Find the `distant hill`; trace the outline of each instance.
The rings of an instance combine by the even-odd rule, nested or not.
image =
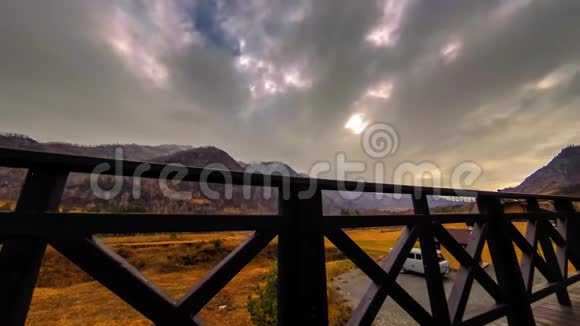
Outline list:
[[[580,146],[570,146],[565,148],[545,166],[541,168],[528,177],[519,185],[515,187],[499,190],[506,192],[534,193],[541,194],[580,195]]]
[[[131,144],[110,144],[93,146],[89,146],[58,142],[51,142],[41,143],[25,135],[0,133],[0,147],[40,151],[75,155],[114,158],[116,149],[121,148],[125,159],[130,160],[144,161],[185,150],[192,149],[192,146],[174,145],[162,145],[154,146]]]
[[[293,177],[308,177],[308,175],[301,173],[296,171],[288,165],[284,163],[275,161],[267,161],[263,162],[255,162],[249,163],[239,162],[239,163],[245,171],[252,172],[268,174],[274,174],[287,175]]]
[[[218,213],[230,210],[240,210],[248,212],[264,212],[275,213],[277,202],[276,194],[271,198],[265,198],[260,194],[261,188],[251,187],[251,196],[248,200],[244,195],[243,187],[234,186],[231,198],[222,198],[214,201],[204,196],[198,184],[194,183],[182,183],[173,190],[186,191],[192,194],[192,199],[188,201],[169,199],[160,191],[158,181],[145,179],[141,181],[141,195],[138,199],[132,196],[133,179],[123,178],[122,193],[113,200],[104,200],[96,197],[90,187],[88,176],[81,174],[71,174],[63,198],[63,204],[66,209],[76,209],[88,211],[125,211],[144,210],[153,212],[176,213],[190,212],[207,213]],[[123,149],[123,159],[190,166],[204,167],[210,164],[219,164],[215,167],[238,171],[245,171],[269,174],[287,174],[293,177],[308,177],[282,162],[273,161],[246,163],[237,161],[226,152],[213,146],[197,147],[177,145],[166,145],[152,146],[133,144],[112,144],[93,146],[87,146],[65,143],[42,143],[24,135],[10,134],[0,134],[0,147],[61,153],[66,154],[113,158],[117,148]],[[398,199],[390,195],[378,196],[374,193],[354,194],[343,194],[331,191],[323,191],[323,209],[326,214],[337,215],[346,211],[363,214],[378,214],[407,212],[412,211],[412,204],[409,197]],[[0,167],[0,201],[15,202],[26,171],[9,169]],[[442,207],[457,206],[459,203],[443,199],[431,201],[431,207]],[[211,185],[211,189],[223,195],[226,189],[223,185]],[[112,186],[114,179],[104,176],[104,184]]]
[[[186,191],[192,194],[192,200],[176,200],[169,198],[161,191],[157,180],[145,179],[141,180],[141,191],[138,199],[131,195],[135,180],[124,178],[121,194],[112,200],[104,200],[95,195],[90,186],[88,175],[71,173],[62,200],[64,209],[91,211],[140,211],[174,213],[194,212],[212,214],[236,209],[251,212],[273,212],[276,205],[276,199],[261,199],[257,193],[259,189],[252,189],[250,200],[245,200],[242,187],[234,187],[231,198],[222,197],[218,200],[211,200],[203,195],[198,184],[184,181],[173,191]],[[65,143],[42,143],[24,135],[10,134],[0,134],[0,147],[110,158],[115,158],[115,151],[119,148],[123,150],[123,159],[163,163],[174,163],[190,166],[204,167],[214,162],[230,170],[241,171],[243,167],[225,151],[210,146],[195,148],[191,146],[171,145],[152,146],[132,144],[113,144],[93,146],[87,146]],[[26,171],[0,167],[0,201],[15,202]],[[103,188],[112,187],[114,179],[103,176]],[[221,185],[210,185],[211,189],[224,195],[225,188]]]
[[[220,169],[225,169],[233,171],[242,171],[242,166],[226,152],[215,147],[210,146],[206,147],[192,148],[157,157],[152,159],[153,162],[166,163],[166,164],[177,163],[187,166],[205,167],[211,164],[220,164],[214,168],[223,167]]]

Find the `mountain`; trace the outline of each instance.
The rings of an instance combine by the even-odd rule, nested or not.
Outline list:
[[[168,191],[160,189],[158,180],[146,179],[138,180],[140,190],[137,198],[133,193],[137,181],[129,177],[121,177],[122,186],[119,194],[112,199],[100,198],[92,188],[87,174],[72,173],[69,177],[60,207],[65,210],[99,211],[139,211],[173,213],[195,212],[201,214],[213,214],[234,211],[241,213],[274,213],[277,201],[275,195],[270,197],[262,196],[261,188],[255,187],[245,190],[240,186],[233,186],[230,192],[224,185],[208,185],[211,190],[220,194],[219,199],[208,198],[197,183],[183,182],[175,186],[168,182],[170,190],[184,192],[191,195],[186,199],[177,199],[168,195]],[[117,150],[121,148],[124,160],[131,160],[202,167],[214,164],[213,168],[243,171],[242,165],[223,150],[210,146],[195,148],[191,146],[170,145],[150,146],[131,144],[113,144],[93,146],[87,146],[65,143],[41,143],[27,136],[15,134],[0,134],[0,147],[99,157],[114,158]],[[0,209],[7,202],[13,204],[17,199],[26,171],[22,169],[12,169],[0,167]],[[100,176],[99,185],[106,189],[111,189],[115,183],[115,178],[108,176]]]
[[[350,212],[358,212],[364,215],[412,213],[413,211],[412,195],[399,195],[391,194],[369,193],[344,192],[336,191],[323,191],[323,197],[325,201],[324,206],[324,213],[328,215],[335,215],[342,214],[346,210]],[[470,202],[459,199],[453,200],[443,197],[433,196],[429,196],[428,199],[430,209],[436,209],[441,211],[445,208],[454,208],[453,212],[466,212],[464,213],[474,212],[474,205]]]
[[[41,143],[27,136],[18,134],[0,133],[0,147],[40,151],[66,154],[99,157],[111,158],[115,157],[116,151],[121,148],[123,154],[123,158],[127,160],[147,161],[164,155],[168,155],[193,148],[192,146],[174,145],[162,145],[154,146],[131,144],[110,144],[93,146],[89,146],[58,142],[51,142]]]
[[[309,177],[305,174],[299,173],[292,168],[288,165],[284,163],[275,161],[267,161],[263,162],[254,162],[250,163],[238,162],[244,170],[248,172],[262,173],[265,174],[277,174],[285,176],[296,177]]]
[[[69,179],[62,200],[64,209],[90,211],[142,211],[173,213],[193,212],[202,213],[217,213],[234,210],[253,213],[276,213],[277,196],[275,192],[270,196],[264,195],[263,188],[235,186],[231,187],[231,192],[223,185],[210,185],[210,189],[220,194],[219,199],[209,198],[198,183],[182,182],[170,189],[191,194],[191,198],[187,200],[171,198],[160,189],[158,180],[144,179],[140,181],[140,192],[138,198],[132,193],[136,181],[128,177],[121,178],[122,185],[120,194],[113,199],[104,199],[97,196],[90,185],[88,175],[72,173]],[[226,152],[213,146],[199,147],[172,145],[149,146],[133,144],[113,144],[93,146],[85,146],[66,143],[42,143],[24,135],[10,134],[0,134],[0,147],[62,153],[66,154],[113,158],[118,149],[122,149],[123,159],[189,166],[205,167],[211,164],[213,168],[269,174],[280,174],[295,177],[309,177],[298,172],[283,162],[273,161],[246,163],[237,161]],[[355,194],[332,191],[323,191],[323,210],[325,214],[336,215],[349,211],[354,213],[369,214],[399,213],[412,211],[412,203],[409,196],[398,199],[392,195],[379,195],[372,193]],[[15,202],[26,171],[0,167],[0,201]],[[462,205],[442,198],[431,202],[432,207],[442,207]],[[114,186],[115,178],[102,175],[99,184],[108,190]]]
[[[176,163],[188,166],[205,167],[211,165],[217,169],[225,169],[233,171],[243,171],[242,166],[226,152],[213,146],[207,146],[207,147],[191,148],[155,158],[151,160],[154,162],[169,164]]]
[[[541,194],[548,194],[573,195],[580,196],[580,146],[570,146],[565,148],[545,166],[541,168],[528,177],[519,185],[515,187],[499,190],[505,192],[536,193]]]
[[[0,147],[10,148],[32,150],[43,150],[43,145],[31,138],[27,136],[18,134],[8,133],[0,133]]]

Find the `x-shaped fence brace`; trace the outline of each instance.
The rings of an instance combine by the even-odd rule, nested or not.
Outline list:
[[[201,323],[194,317],[216,294],[274,239],[277,232],[258,230],[239,246],[231,252],[201,281],[182,298],[176,302],[139,273],[139,271],[123,258],[100,242],[91,234],[79,234],[72,232],[52,237],[48,234],[41,238],[10,238],[4,241],[0,255],[1,277],[2,288],[6,290],[0,296],[2,300],[2,316],[13,316],[6,324],[21,325],[25,317],[45,249],[48,243],[69,260],[157,325],[196,325]],[[24,183],[15,214],[44,217],[44,211],[56,211],[67,179],[68,172],[42,171],[30,171]],[[23,271],[27,271],[29,275],[17,275]]]
[[[464,249],[441,224],[432,222],[425,213],[426,218],[423,222],[408,226],[405,226],[395,246],[381,263],[377,263],[369,256],[341,229],[325,232],[325,236],[371,279],[372,283],[351,318],[349,325],[371,325],[388,295],[417,322],[422,325],[437,324],[482,324],[496,319],[508,311],[510,306],[506,293],[490,275],[481,266],[481,256],[488,234],[488,224],[486,220],[475,221],[467,247]],[[567,258],[577,268],[577,252],[571,249],[572,255],[568,257],[565,237],[566,233],[566,216],[558,215],[558,231],[552,224],[548,218],[551,214],[542,211],[535,200],[528,200],[529,211],[537,214],[527,221],[525,238],[512,223],[508,224],[509,232],[508,243],[514,242],[522,252],[520,268],[523,281],[532,303],[556,291],[559,302],[563,305],[571,305],[566,288],[567,282]],[[395,281],[407,256],[418,239],[420,245],[424,263],[428,294],[432,313],[428,312]],[[443,288],[443,280],[440,273],[433,238],[438,240],[461,265],[447,300]],[[496,304],[483,310],[464,321],[465,311],[474,279],[495,300]],[[544,287],[534,292],[532,290],[534,267],[538,269],[548,282]],[[424,212],[425,200],[415,200],[415,210]],[[538,241],[542,247],[543,257],[537,250]],[[554,250],[552,242],[557,245],[557,256]]]
[[[117,228],[126,231],[135,228],[159,232],[166,228],[166,221],[176,230],[202,230],[212,223],[209,219],[198,221],[176,219],[161,221],[158,216],[124,215],[125,219],[100,221],[111,216],[83,214],[87,218],[82,221],[57,211],[69,172],[64,170],[36,168],[29,170],[14,213],[3,213],[11,230],[0,230],[3,239],[0,261],[0,318],[5,325],[20,325],[24,323],[44,252],[48,244],[157,325],[193,325],[201,323],[195,316],[210,300],[277,236],[279,236],[280,292],[284,311],[282,315],[292,319],[292,312],[287,303],[305,301],[298,317],[327,323],[326,298],[324,268],[324,251],[323,236],[327,238],[373,281],[350,319],[350,325],[371,325],[388,295],[420,324],[463,325],[480,325],[506,315],[510,324],[534,324],[530,304],[555,292],[561,305],[571,305],[566,286],[580,280],[580,273],[568,277],[568,261],[578,270],[580,266],[580,244],[568,245],[578,231],[569,227],[570,218],[578,216],[569,200],[555,200],[556,213],[548,213],[540,209],[537,199],[528,199],[528,212],[524,214],[505,214],[497,197],[477,196],[480,214],[470,220],[473,228],[467,247],[463,248],[437,219],[431,215],[425,195],[412,198],[415,211],[413,217],[398,217],[389,221],[391,226],[399,224],[403,229],[396,243],[385,259],[377,263],[346,234],[343,227],[384,226],[387,217],[370,218],[362,216],[351,218],[322,216],[320,189],[314,198],[302,202],[294,198],[281,202],[281,219],[263,226],[264,218],[240,216],[244,221],[216,216],[215,223],[256,232],[229,254],[180,300],[173,300],[151,283],[123,258],[98,241],[93,235]],[[430,308],[430,313],[395,281],[409,253],[418,240],[421,249]],[[461,264],[447,300],[440,271],[435,239]],[[465,312],[474,280],[495,300],[495,304],[466,318]],[[480,266],[481,255],[487,241],[496,275],[496,281]],[[535,268],[549,281],[547,285],[537,291],[532,288]],[[524,219],[528,222],[525,236],[512,224],[512,220]],[[316,287],[317,294],[309,298],[302,297],[310,285]],[[522,251],[522,259],[518,262],[513,243]],[[468,222],[462,217],[458,217],[455,222]],[[53,218],[53,222],[33,223]]]

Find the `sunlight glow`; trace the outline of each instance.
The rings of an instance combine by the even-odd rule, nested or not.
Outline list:
[[[354,134],[361,134],[369,124],[368,121],[364,121],[364,115],[360,113],[354,113],[349,119],[346,123],[344,127],[351,130]]]
[[[550,89],[560,84],[561,80],[562,79],[560,75],[556,73],[552,73],[536,83],[535,88],[539,90],[543,90]]]
[[[450,63],[454,61],[458,56],[462,49],[463,45],[461,41],[457,40],[453,40],[445,44],[445,45],[441,50],[440,54],[443,59],[446,63]]]

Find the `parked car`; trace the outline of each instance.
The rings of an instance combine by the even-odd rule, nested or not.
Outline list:
[[[402,271],[404,273],[408,271],[423,274],[425,273],[423,261],[422,256],[421,249],[417,248],[413,248],[410,252],[403,266]],[[439,268],[442,275],[446,274],[450,272],[450,269],[448,261],[444,259],[440,251],[438,249],[437,253],[439,264]]]

